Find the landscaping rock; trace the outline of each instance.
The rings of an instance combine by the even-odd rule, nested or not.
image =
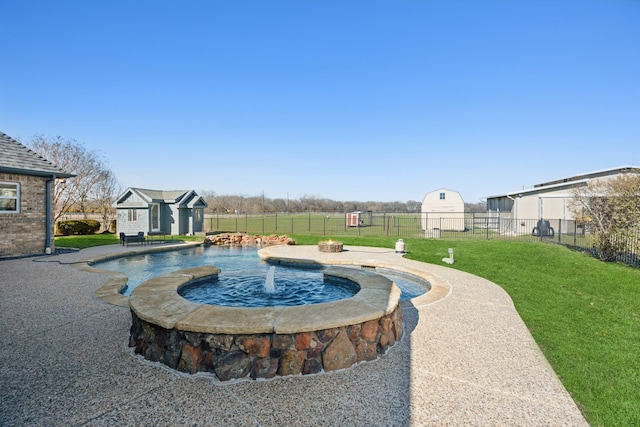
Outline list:
[[[349,339],[344,328],[340,328],[340,331],[335,338],[323,352],[322,359],[325,370],[330,371],[347,368],[357,362],[357,357],[354,346]]]
[[[183,348],[178,364],[177,369],[180,371],[190,373],[195,373],[199,370],[202,360],[202,353],[200,349],[189,344],[186,344]]]
[[[236,351],[229,354],[221,359],[218,366],[214,370],[218,378],[222,381],[227,381],[231,379],[239,379],[247,376],[251,368],[251,358],[245,353],[241,351]]]
[[[279,359],[275,358],[265,357],[267,358],[258,359],[253,363],[252,370],[250,375],[252,379],[263,378],[273,378],[277,374],[278,368]]]
[[[278,372],[278,374],[283,376],[292,375],[297,375],[302,373],[302,369],[306,356],[306,352],[302,351],[287,350],[281,357]]]
[[[244,233],[221,233],[223,234],[210,235],[206,237],[203,243],[205,246],[214,245],[241,245],[245,246],[266,245],[295,245],[295,241],[287,236],[285,235],[271,235],[267,236],[255,235],[248,235]]]

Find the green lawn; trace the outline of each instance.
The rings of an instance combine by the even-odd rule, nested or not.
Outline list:
[[[408,259],[443,265],[441,259],[448,256],[448,248],[454,248],[456,263],[451,267],[486,278],[503,287],[513,300],[516,308],[543,352],[592,426],[640,426],[640,309],[640,270],[618,264],[601,262],[587,255],[572,251],[562,246],[546,243],[464,239],[421,239],[404,238]],[[331,238],[349,245],[395,247],[396,237],[352,237],[291,235],[298,244],[312,244]],[[95,245],[119,243],[115,235],[56,237],[56,246],[81,248]],[[202,238],[181,236],[181,239],[197,240]]]
[[[562,246],[537,242],[483,241],[466,239],[462,240],[404,239],[408,258],[441,265],[442,259],[448,256],[448,248],[453,248],[456,263],[451,267],[486,278],[501,286],[512,298],[516,308],[543,352],[592,426],[640,426],[640,270],[618,264],[601,262],[587,255],[572,251]],[[395,238],[340,238],[343,243],[351,245],[394,247]],[[322,238],[295,235],[296,242],[303,244],[314,244]]]

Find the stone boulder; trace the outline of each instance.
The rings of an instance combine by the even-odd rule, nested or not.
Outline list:
[[[323,364],[326,371],[331,371],[348,368],[357,362],[357,356],[354,345],[350,341],[344,328],[341,328],[339,332],[334,339],[323,352],[322,357]]]
[[[207,235],[203,243],[205,246],[218,245],[222,246],[229,245],[255,246],[266,245],[295,245],[295,240],[292,239],[285,235],[271,235],[267,236],[255,235],[250,235],[243,233],[221,233],[223,234]]]

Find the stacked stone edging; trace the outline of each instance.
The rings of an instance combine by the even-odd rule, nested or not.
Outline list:
[[[326,274],[347,278],[360,286],[360,291],[353,297],[332,302],[305,306],[253,308],[213,306],[187,301],[178,294],[179,288],[202,278],[216,276],[221,270],[213,266],[202,266],[170,273],[153,278],[135,288],[129,299],[132,321],[129,344],[139,354],[148,360],[160,362],[171,368],[187,373],[212,372],[222,381],[246,378],[271,378],[277,375],[283,376],[316,373],[347,368],[359,362],[376,359],[378,355],[384,353],[402,337],[402,312],[399,304],[400,290],[391,280],[371,272],[342,267],[326,268]]]
[[[132,325],[129,347],[135,347],[135,353],[142,355],[148,360],[160,362],[176,370],[187,373],[212,372],[221,381],[246,378],[272,378],[276,376],[303,375],[347,368],[359,362],[374,360],[401,339],[403,333],[401,308],[398,304],[391,313],[380,318],[357,324],[322,330],[289,334],[213,334],[167,329],[140,319],[132,310]]]
[[[276,245],[295,245],[295,240],[285,235],[275,235],[275,234],[266,236],[258,235],[251,235],[243,233],[220,233],[222,234],[207,235],[203,243],[205,246],[214,245],[241,245],[245,246]]]

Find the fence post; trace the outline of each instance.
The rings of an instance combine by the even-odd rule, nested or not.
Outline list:
[[[471,231],[471,235],[474,235],[475,233],[475,212],[472,212],[471,215],[471,225],[472,223]],[[465,219],[465,223],[464,225],[466,229],[467,225],[466,213],[464,217]]]
[[[294,219],[295,218],[291,217],[291,234],[294,234]]]
[[[561,243],[562,220],[563,219],[559,219],[559,223],[558,225],[559,229],[557,233],[558,237],[558,243]]]
[[[278,228],[278,214],[276,211],[275,216],[275,230],[277,234]]]
[[[539,239],[542,243],[543,239],[543,235],[541,231],[539,230],[538,229],[539,233],[538,232],[539,236]],[[543,218],[540,218],[540,220],[543,220]]]
[[[236,214],[235,221],[235,232],[238,232],[238,217]]]
[[[310,233],[311,229],[311,214],[309,211],[308,218],[308,230]]]
[[[265,232],[265,216],[263,212],[262,219],[262,233],[264,236]]]
[[[489,217],[487,216],[485,216],[485,220],[486,236],[486,240],[489,240]]]

